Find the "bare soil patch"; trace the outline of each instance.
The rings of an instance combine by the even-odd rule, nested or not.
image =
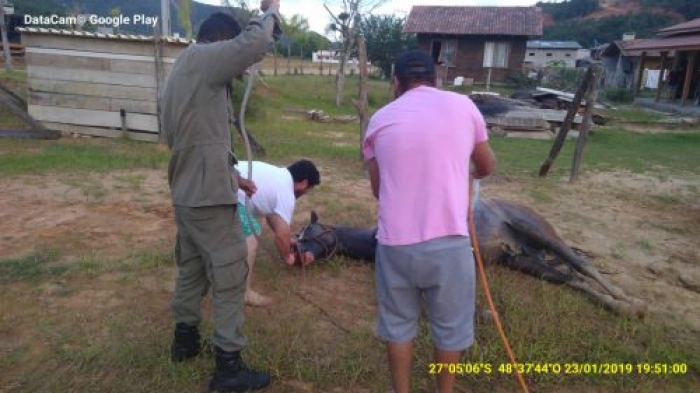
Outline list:
[[[576,185],[567,185],[564,179],[554,186],[501,177],[485,182],[481,197],[497,197],[529,205],[546,217],[570,244],[593,253],[596,265],[629,294],[648,301],[652,317],[674,325],[681,324],[700,332],[700,261],[696,245],[700,234],[700,179],[690,176],[683,178],[662,178],[630,173],[595,173],[587,175]],[[0,214],[0,258],[16,258],[30,253],[38,247],[58,248],[65,257],[93,250],[101,256],[120,256],[137,249],[146,249],[171,243],[175,232],[165,173],[153,169],[86,175],[60,175],[48,177],[22,177],[5,181],[5,191],[0,196],[0,202],[5,207]],[[299,201],[295,219],[295,228],[299,228],[307,221],[311,210],[316,210],[325,222],[355,226],[373,226],[376,207],[370,194],[368,181],[359,173],[352,175],[329,164],[321,168],[324,178],[323,187]],[[310,284],[301,291],[315,299],[324,298],[324,294],[350,294],[349,301],[358,300],[356,291],[366,287],[344,276],[343,280],[331,279],[327,282]],[[355,319],[341,311],[337,317],[342,324],[352,327]],[[276,258],[273,249],[262,256]]]

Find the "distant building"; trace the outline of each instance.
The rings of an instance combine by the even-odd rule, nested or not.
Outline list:
[[[584,49],[581,45],[574,41],[552,41],[534,40],[527,42],[527,49],[524,64],[527,68],[537,68],[557,66],[562,67],[576,67],[576,61],[590,56],[590,51]]]
[[[431,54],[438,67],[438,82],[451,81],[460,76],[479,82],[491,81],[502,82],[510,74],[522,71],[526,50],[526,41],[542,36],[542,13],[539,7],[486,7],[458,6],[413,6],[402,31],[408,34],[416,34],[419,48]]]
[[[636,55],[640,57],[639,66],[636,70],[633,89],[636,93],[643,85],[643,71],[648,70],[654,65],[649,60],[654,56],[660,56],[659,64],[654,71],[656,75],[655,86],[647,81],[646,85],[656,89],[656,101],[660,100],[662,90],[666,90],[666,94],[671,101],[680,98],[683,105],[690,103],[700,105],[700,18],[664,28],[657,32],[657,38],[642,40],[633,40],[625,48],[629,55]]]
[[[326,63],[331,63],[335,64],[340,63],[341,55],[340,51],[324,50],[313,52],[312,57],[312,62],[317,63],[321,62]]]

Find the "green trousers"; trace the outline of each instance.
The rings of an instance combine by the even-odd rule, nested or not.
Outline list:
[[[243,309],[248,269],[246,261],[247,249],[235,205],[205,207],[189,207],[175,206],[175,218],[178,231],[175,252],[175,257],[178,269],[178,276],[172,303],[172,307],[175,323],[184,323],[191,326],[198,326],[202,319],[202,300],[210,288],[212,289],[214,330],[212,339],[214,344],[225,351],[239,351],[246,345],[246,338],[241,331],[245,318]]]

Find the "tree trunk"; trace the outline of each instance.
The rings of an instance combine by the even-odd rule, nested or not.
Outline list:
[[[350,54],[351,52],[348,48],[343,54],[338,69],[336,76],[336,105],[339,106],[342,104],[342,95],[345,79],[345,69],[349,60]]]
[[[357,108],[360,122],[360,158],[363,158],[362,147],[369,120],[368,111],[368,79],[367,56],[365,41],[364,36],[360,36],[357,43],[358,51],[358,57],[360,77],[359,88],[359,98],[355,108]]]
[[[302,75],[304,74],[303,63],[303,57],[304,59],[303,52],[303,46],[300,46],[300,74]]]

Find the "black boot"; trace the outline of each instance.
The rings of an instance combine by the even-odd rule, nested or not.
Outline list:
[[[201,347],[200,336],[196,326],[190,326],[183,323],[177,323],[174,334],[174,339],[171,348],[171,360],[175,362],[181,362],[191,358],[195,357],[199,354]]]
[[[222,350],[216,346],[216,369],[209,383],[209,389],[221,393],[242,392],[261,389],[268,386],[270,382],[269,374],[265,372],[253,370],[247,367],[241,358],[240,351],[228,352]]]

